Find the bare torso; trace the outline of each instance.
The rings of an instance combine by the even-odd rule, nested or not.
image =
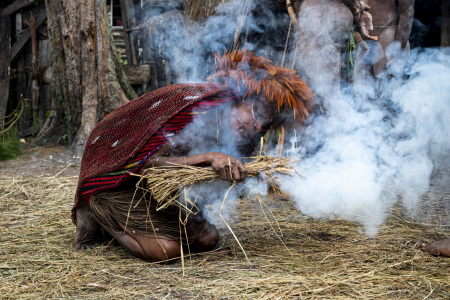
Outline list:
[[[373,20],[373,24],[374,28],[371,32],[372,35],[379,36],[384,28],[398,24],[399,18],[396,6],[397,6],[397,0],[366,0],[367,4],[371,7],[370,13],[372,14]]]

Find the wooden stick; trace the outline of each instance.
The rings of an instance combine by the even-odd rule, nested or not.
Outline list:
[[[298,23],[297,12],[296,12],[294,7],[293,6],[293,1],[289,0],[286,0],[286,5],[288,12],[289,15],[291,19],[294,23],[296,26]]]
[[[278,140],[277,151],[277,155],[278,157],[282,157],[283,155],[283,149],[285,137],[285,130],[283,126],[282,125],[280,132],[279,138]]]
[[[289,38],[290,38],[290,33],[292,24],[292,20],[291,19],[289,26],[288,32],[285,45],[283,56],[281,64],[281,67],[283,67],[284,63],[287,50]]]

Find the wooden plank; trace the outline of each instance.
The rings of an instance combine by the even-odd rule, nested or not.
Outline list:
[[[10,74],[10,51],[11,29],[11,21],[8,15],[4,16],[0,15],[0,92],[0,129],[2,129],[4,122],[3,118],[5,117],[8,100],[9,96]]]
[[[3,15],[9,15],[20,9],[29,5],[30,5],[36,1],[34,0],[17,0],[2,10],[1,13]]]
[[[22,13],[16,13],[16,39],[19,38],[22,33],[23,24],[22,19]]]
[[[51,44],[49,39],[43,39],[45,40],[40,39],[39,42],[39,55],[38,60],[40,69],[42,69],[51,65],[51,55],[52,51]]]
[[[151,78],[151,66],[149,65],[140,65],[134,66],[128,65],[124,65],[123,68],[128,80],[130,84],[135,85],[147,85]]]
[[[31,29],[28,27],[12,47],[11,50],[11,56],[10,60],[12,64],[16,59],[18,55],[31,37]],[[32,10],[33,15],[36,16],[36,28],[39,28],[45,20],[46,18],[46,12],[44,4],[42,4]]]

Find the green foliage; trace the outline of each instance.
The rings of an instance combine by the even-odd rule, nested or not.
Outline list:
[[[122,58],[122,53],[120,50],[118,53],[119,62],[124,65],[127,65],[128,63],[126,59],[124,61]]]
[[[11,74],[10,79],[12,80],[18,78],[17,71],[17,69],[11,69]]]
[[[0,133],[0,161],[8,160],[13,159],[21,155],[21,145],[20,141],[17,137],[17,131],[16,127],[12,128],[6,132],[2,133]]]
[[[351,75],[353,73],[355,56],[356,52],[356,42],[354,34],[354,28],[352,28],[350,32],[349,37],[347,48],[348,69],[348,73]]]
[[[62,139],[65,146],[66,145],[68,144],[68,136],[69,135],[66,134],[62,135]]]

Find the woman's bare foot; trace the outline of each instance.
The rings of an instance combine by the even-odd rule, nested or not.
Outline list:
[[[434,255],[439,255],[443,256],[450,257],[450,237],[446,239],[428,244],[421,243],[421,249],[425,252]]]

